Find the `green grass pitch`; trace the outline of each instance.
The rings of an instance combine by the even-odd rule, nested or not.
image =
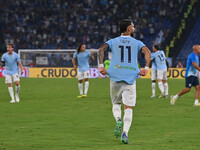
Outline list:
[[[4,82],[3,77],[0,80],[0,150],[74,150],[78,149],[120,150],[124,149],[137,150],[195,150],[200,149],[200,108],[193,107],[194,99],[194,87],[190,92],[179,99],[174,107],[170,106],[169,99],[151,99],[151,79],[137,79],[137,105],[134,109],[133,114],[133,120],[131,128],[129,132],[129,145],[125,145],[121,144],[120,138],[116,139],[113,135],[115,125],[115,121],[112,115],[111,106],[112,108],[109,92],[109,79],[90,79],[90,85],[87,99],[77,99],[78,91],[77,79],[41,79],[21,78],[20,103],[10,104],[10,99],[7,87]],[[169,95],[175,94],[184,87],[184,80],[180,79],[172,79],[168,80],[169,86]],[[156,96],[158,97],[160,93],[157,86]]]

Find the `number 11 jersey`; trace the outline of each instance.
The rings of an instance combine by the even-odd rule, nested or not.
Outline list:
[[[106,42],[109,46],[109,48],[112,53],[112,57],[110,65],[108,71],[108,75],[112,81],[121,82],[125,82],[128,84],[134,84],[137,78],[139,73],[138,64],[138,53],[141,49],[141,48],[146,46],[141,41],[137,40],[130,36],[119,36]]]

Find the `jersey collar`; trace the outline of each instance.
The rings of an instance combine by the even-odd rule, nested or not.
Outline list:
[[[130,35],[124,36],[126,35],[121,35],[121,37],[130,37]]]
[[[193,53],[198,56],[199,55],[194,52],[191,52]]]

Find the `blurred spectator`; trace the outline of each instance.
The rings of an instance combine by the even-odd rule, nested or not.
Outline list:
[[[183,68],[183,65],[181,61],[179,61],[176,67],[177,68]]]
[[[29,64],[29,67],[35,67],[35,64],[32,60]]]
[[[121,1],[109,0],[75,0],[58,0],[29,0],[5,0],[0,2],[0,19],[2,32],[5,42],[14,43],[18,49],[28,48],[29,49],[43,48],[47,49],[66,48],[76,48],[77,43],[82,42],[87,43],[88,48],[96,48],[109,39],[120,34],[118,29],[116,23],[125,18],[131,18],[135,23],[135,32],[134,37],[141,40],[150,48],[153,42],[161,30],[165,36],[168,28],[169,29],[174,27],[179,14],[183,8],[184,0],[180,0],[176,1],[172,0],[125,0]]]

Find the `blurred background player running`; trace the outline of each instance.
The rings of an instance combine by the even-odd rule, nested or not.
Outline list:
[[[179,92],[179,93],[174,96],[172,94],[171,98],[171,102],[170,100],[171,105],[175,105],[176,100],[181,96],[189,92],[190,92],[192,86],[196,87],[195,88],[195,101],[193,106],[200,106],[199,99],[199,86],[198,71],[200,71],[199,63],[199,59],[198,55],[200,52],[200,45],[194,45],[193,48],[193,52],[188,56],[186,68],[185,79],[185,88]]]

